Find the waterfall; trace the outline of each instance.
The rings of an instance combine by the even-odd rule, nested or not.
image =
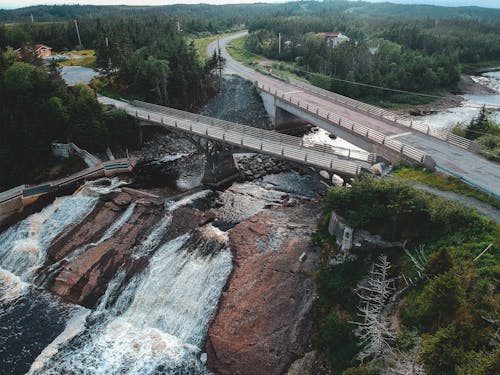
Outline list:
[[[132,276],[127,274],[127,266],[123,265],[115,275],[94,311],[79,312],[67,323],[64,331],[47,346],[31,365],[29,374],[56,374],[61,373],[96,374],[122,373],[139,375],[158,373],[205,374],[209,373],[199,358],[209,325],[216,312],[220,296],[232,268],[232,258],[226,234],[210,225],[165,242],[164,237],[168,230],[175,210],[207,196],[212,192],[208,190],[196,193],[175,202],[166,201],[164,217],[158,221],[145,238],[131,252],[135,259],[149,257],[148,265],[143,271]],[[135,207],[133,202],[101,237],[99,241],[111,237],[121,225],[130,219]]]
[[[100,179],[87,184],[74,195],[56,198],[54,202],[37,213],[33,214],[0,234],[0,270],[11,272],[25,281],[32,282],[36,270],[44,263],[49,245],[56,238],[66,230],[82,220],[92,211],[98,200],[99,195],[115,191],[122,183],[116,179]]]
[[[62,345],[57,353],[41,368],[32,368],[31,374],[52,374],[68,372],[82,374],[104,374],[115,373],[138,374],[169,373],[200,374],[208,372],[198,358],[208,327],[216,312],[218,301],[232,267],[232,259],[225,234],[209,225],[202,230],[183,235],[159,246],[150,260],[149,266],[141,273],[134,276],[120,294],[113,306],[108,307],[111,291],[105,294],[96,313],[87,320],[92,322],[84,333],[67,345]],[[109,285],[112,291],[118,290],[117,286],[122,283],[124,276],[120,271]]]
[[[78,196],[61,197],[56,199],[53,204],[45,208],[41,212],[33,214],[18,224],[11,227],[0,235],[0,267],[20,276],[22,280],[31,281],[35,270],[44,263],[49,244],[68,227],[83,219],[94,207],[97,201],[96,197],[77,195]]]

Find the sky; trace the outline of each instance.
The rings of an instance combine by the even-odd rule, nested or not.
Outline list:
[[[287,0],[0,0],[0,9],[9,9],[42,4],[48,5],[59,4],[82,4],[105,5],[160,5],[177,4],[181,3],[186,4],[197,4],[201,3],[218,4],[250,3],[261,2],[283,2]],[[430,4],[448,6],[464,6],[471,5],[495,8],[500,8],[500,0],[366,0],[373,2],[385,2],[387,1],[395,3],[416,4]]]

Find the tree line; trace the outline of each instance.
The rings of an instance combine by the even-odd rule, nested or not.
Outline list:
[[[97,101],[95,94],[88,86],[80,85],[69,88],[62,79],[55,65],[44,67],[39,60],[16,61],[14,51],[10,48],[0,52],[0,129],[2,136],[0,140],[0,191],[15,185],[29,182],[43,170],[52,159],[51,150],[51,141],[57,141],[65,143],[69,141],[75,142],[79,146],[93,152],[103,151],[108,144],[132,145],[138,138],[134,121],[120,111],[104,109]],[[120,126],[116,126],[118,121]]]

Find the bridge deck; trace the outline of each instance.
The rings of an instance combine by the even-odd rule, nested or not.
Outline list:
[[[343,102],[327,95],[321,94],[318,89],[313,91],[307,87],[280,80],[274,77],[262,74],[246,67],[232,58],[226,50],[226,46],[229,41],[244,36],[245,32],[221,38],[219,42],[222,54],[226,59],[225,73],[236,74],[253,82],[257,81],[272,90],[280,90],[305,105],[316,106],[327,112],[332,112],[344,118],[372,129],[390,137],[395,141],[399,141],[427,153],[434,159],[438,168],[467,182],[493,195],[500,197],[500,168],[497,164],[458,146],[467,147],[458,140],[454,142],[441,140],[439,133],[427,135],[425,130],[409,128],[409,124],[398,123],[393,121],[397,116],[392,117],[386,113],[377,114],[369,108],[358,108],[350,103]],[[217,48],[217,43],[211,43],[208,48],[211,53]]]
[[[135,102],[135,105],[105,97],[99,97],[100,102],[121,108],[141,120],[146,121],[169,128],[189,133],[273,156],[289,160],[310,166],[348,176],[358,176],[362,169],[360,164],[349,160],[343,160],[324,149],[320,150],[303,145],[301,138],[294,137],[268,130],[258,129],[248,126],[228,122],[173,109],[141,102]]]

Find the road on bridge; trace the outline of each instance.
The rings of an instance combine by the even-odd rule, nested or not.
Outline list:
[[[337,173],[342,176],[354,177],[360,175],[363,165],[366,169],[371,165],[370,161],[363,162],[359,161],[347,160],[336,155],[334,150],[329,150],[324,147],[310,147],[304,144],[301,138],[275,132],[270,130],[260,129],[216,119],[170,108],[138,101],[133,101],[129,103],[102,96],[98,96],[99,102],[125,110],[128,114],[140,120],[207,139],[213,140],[292,161],[318,169]]]
[[[471,152],[420,132],[416,131],[382,118],[360,111],[327,97],[295,85],[258,72],[245,66],[231,57],[226,48],[228,43],[233,40],[244,36],[247,32],[243,32],[227,36],[209,44],[208,49],[210,56],[220,46],[222,56],[226,59],[225,73],[238,75],[253,82],[257,81],[266,86],[283,92],[287,95],[292,95],[303,103],[318,107],[378,131],[399,141],[416,148],[430,155],[435,161],[438,168],[486,191],[494,193],[496,196],[500,196],[500,169],[499,165]]]

